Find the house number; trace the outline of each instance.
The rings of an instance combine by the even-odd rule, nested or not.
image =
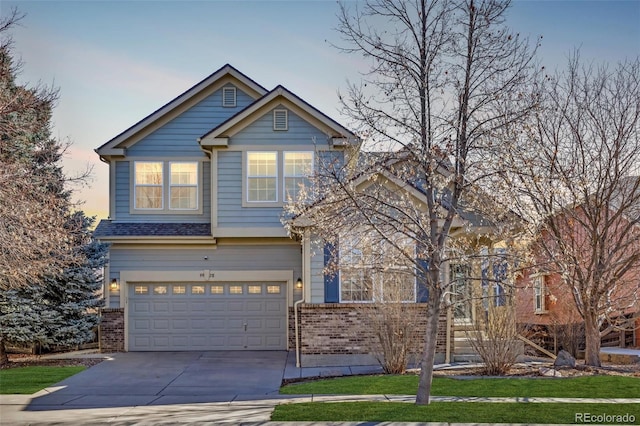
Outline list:
[[[200,277],[205,278],[203,279],[208,280],[215,277],[215,273],[210,271],[211,270],[205,270],[200,273]]]

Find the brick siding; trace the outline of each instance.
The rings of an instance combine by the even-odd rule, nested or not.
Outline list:
[[[99,342],[100,352],[106,353],[111,352],[123,352],[125,340],[124,337],[124,308],[103,308],[101,311],[101,319],[99,327]]]
[[[343,304],[332,303],[328,304],[301,304],[298,311],[301,342],[301,355],[327,355],[370,354],[378,341],[371,327],[367,325],[367,315],[361,304]],[[421,311],[418,324],[414,330],[415,336],[414,341],[415,345],[412,349],[412,353],[421,353],[424,345],[424,336],[426,329],[426,304],[407,304],[406,308]],[[446,313],[442,312],[439,322],[436,352],[444,354],[446,350]],[[290,308],[289,323],[289,349],[295,349],[294,315],[293,308]]]

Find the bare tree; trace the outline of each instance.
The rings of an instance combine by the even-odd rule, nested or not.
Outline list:
[[[347,3],[341,5],[338,30],[346,45],[340,48],[347,53],[360,55],[371,64],[359,85],[350,85],[347,93],[341,97],[345,112],[358,124],[366,149],[387,152],[374,156],[353,154],[344,167],[324,167],[324,185],[330,188],[312,211],[301,208],[293,214],[305,214],[316,231],[326,237],[352,230],[357,226],[393,244],[399,234],[414,242],[415,253],[404,253],[429,293],[420,380],[416,403],[428,405],[435,356],[438,319],[447,297],[448,288],[442,275],[443,265],[466,253],[469,244],[478,244],[482,237],[475,234],[473,241],[460,237],[470,224],[485,226],[478,212],[489,207],[493,218],[504,212],[500,205],[493,205],[477,190],[485,174],[485,163],[500,149],[501,141],[496,138],[497,129],[519,122],[538,100],[530,94],[533,52],[527,40],[511,32],[502,24],[509,2],[464,0],[369,0],[355,5],[353,11]]]
[[[640,291],[640,140],[640,62],[639,58],[621,63],[614,68],[581,64],[577,54],[570,59],[567,70],[548,79],[544,102],[532,121],[512,138],[520,147],[513,162],[518,168],[509,184],[520,188],[524,197],[513,199],[525,201],[517,207],[530,221],[534,251],[540,271],[559,274],[561,283],[572,296],[578,313],[584,321],[586,342],[585,364],[598,366],[601,337],[626,322],[625,314],[638,310],[638,299]]]

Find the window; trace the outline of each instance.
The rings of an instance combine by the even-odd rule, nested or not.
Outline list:
[[[236,107],[236,88],[234,87],[225,87],[223,88],[222,97],[222,103],[223,107]]]
[[[247,202],[277,202],[278,198],[277,189],[277,182],[278,178],[277,171],[277,152],[247,152]]]
[[[144,285],[136,285],[134,288],[134,293],[137,294],[148,294],[148,287]]]
[[[185,213],[201,211],[199,200],[200,165],[198,161],[180,162],[146,161],[135,161],[133,165],[133,213],[140,213],[140,210],[145,211],[153,210],[157,213]],[[169,199],[169,203],[165,203],[165,199]]]
[[[205,287],[202,285],[193,285],[191,288],[191,294],[205,294]]]
[[[535,313],[542,313],[546,312],[545,299],[545,291],[546,293],[545,284],[545,275],[538,275],[534,277],[534,309]]]
[[[297,200],[300,190],[304,187],[309,187],[308,176],[312,174],[313,170],[313,152],[284,152],[283,156],[284,168],[284,196],[286,199]]]
[[[415,301],[416,280],[413,262],[407,260],[415,258],[415,247],[412,241],[398,236],[396,243],[400,247],[400,251],[387,242],[368,238],[364,236],[343,236],[340,240],[339,260],[340,268],[340,301],[345,302],[371,302],[375,301],[400,302]]]
[[[211,294],[224,294],[224,286],[220,285],[212,285],[210,289],[211,290]]]
[[[175,210],[194,210],[198,208],[198,164],[194,162],[170,162],[170,209]]]
[[[278,131],[284,131],[288,130],[288,111],[284,109],[275,109],[273,112],[273,130]]]
[[[267,288],[267,293],[270,294],[280,294],[281,290],[281,289],[280,285],[268,285]]]
[[[134,162],[134,173],[135,209],[152,209],[159,210],[163,208],[163,162]]]
[[[172,288],[172,293],[178,295],[186,294],[186,287],[183,285],[174,285]]]
[[[262,286],[260,285],[249,285],[248,288],[248,293],[251,294],[261,294],[262,292]]]
[[[155,286],[153,287],[153,291],[155,295],[166,295],[167,293],[167,286],[163,286],[165,285],[161,286]]]
[[[231,285],[229,288],[229,294],[243,294],[243,286],[241,285]]]

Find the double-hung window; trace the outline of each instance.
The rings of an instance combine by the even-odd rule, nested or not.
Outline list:
[[[309,189],[309,181],[308,177],[313,173],[313,152],[283,152],[284,161],[284,194],[285,200],[297,200],[302,189]]]
[[[416,297],[416,286],[415,267],[412,260],[415,256],[415,244],[410,240],[400,237],[394,240],[394,244],[378,239],[367,238],[366,233],[359,235],[341,235],[339,246],[340,284],[340,301],[345,302],[414,302]]]
[[[152,161],[134,161],[133,166],[133,212],[148,211],[154,211],[160,214],[164,213],[197,212],[201,209],[199,199],[200,195],[200,166],[198,161],[178,161],[174,162]],[[164,199],[169,199],[167,204]]]
[[[163,210],[163,162],[152,162],[140,161],[134,163],[134,180],[135,202],[135,208],[143,210]]]
[[[170,170],[170,181],[169,185],[170,201],[170,209],[175,210],[194,210],[198,208],[198,164],[194,162],[172,162],[169,164]]]
[[[278,197],[277,183],[278,179],[278,169],[277,152],[247,152],[247,202],[278,202]]]
[[[534,289],[534,309],[535,313],[542,313],[546,312],[545,299],[545,295],[546,291],[545,286],[545,275],[538,275],[534,277],[533,287]]]

